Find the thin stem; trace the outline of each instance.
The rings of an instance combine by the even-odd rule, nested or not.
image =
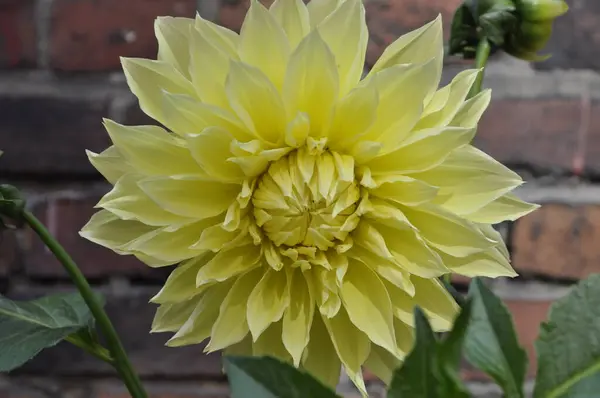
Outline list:
[[[99,359],[113,366],[115,365],[114,360],[107,349],[101,346],[97,345],[92,346],[77,337],[78,336],[68,336],[65,340],[70,343],[78,347],[83,350],[89,354],[94,356]]]
[[[65,250],[54,238],[39,220],[30,211],[24,211],[23,216],[25,220],[57,258],[61,263],[73,281],[90,310],[96,321],[97,326],[101,331],[106,339],[109,350],[114,360],[113,362],[114,366],[119,373],[129,392],[133,398],[147,398],[147,394],[144,389],[138,376],[133,369],[116,331],[105,311],[95,295],[86,279],[70,256]]]
[[[474,83],[469,94],[469,98],[470,98],[478,94],[481,90],[484,77],[485,68],[487,64],[491,49],[490,43],[486,37],[482,37],[478,44],[476,52],[475,65],[476,68],[481,70]]]

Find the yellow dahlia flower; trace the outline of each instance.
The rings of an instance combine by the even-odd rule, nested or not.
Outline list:
[[[132,254],[153,268],[178,264],[163,288],[151,301],[160,304],[152,330],[176,332],[167,344],[175,347],[210,340],[205,350],[278,357],[306,370],[335,387],[342,364],[352,380],[364,392],[361,370],[363,365],[384,379],[412,347],[412,311],[416,303],[425,310],[437,330],[449,329],[458,307],[436,278],[451,272],[469,276],[514,276],[504,244],[490,224],[515,219],[535,208],[508,193],[523,182],[520,177],[469,144],[490,98],[489,90],[464,101],[479,71],[462,71],[448,86],[438,90],[443,54],[441,23],[439,19],[398,39],[386,50],[367,76],[361,80],[368,34],[361,0],[315,0],[306,5],[300,0],[276,0],[269,10],[253,0],[239,35],[203,19],[158,18],[155,27],[159,45],[158,60],[122,59],[127,81],[144,112],[165,126],[123,126],[107,119],[104,123],[114,145],[99,154],[89,153],[90,162],[115,186],[98,204],[99,210],[82,230],[82,236],[122,254]]]

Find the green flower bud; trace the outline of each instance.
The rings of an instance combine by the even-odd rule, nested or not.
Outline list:
[[[536,22],[539,21],[551,21],[564,14],[568,11],[568,6],[564,0],[516,0],[515,2],[519,13],[523,20]]]

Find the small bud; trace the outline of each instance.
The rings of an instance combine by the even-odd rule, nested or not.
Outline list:
[[[564,14],[568,11],[568,6],[564,0],[516,0],[518,12],[524,20],[534,22],[547,21],[551,21]]]
[[[22,219],[25,206],[25,202],[17,188],[11,185],[5,184],[0,184],[0,215],[18,221]]]

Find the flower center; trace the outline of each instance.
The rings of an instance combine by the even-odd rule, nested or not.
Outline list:
[[[355,178],[352,158],[327,151],[310,151],[304,147],[272,163],[264,174],[259,179],[253,196],[254,216],[257,224],[274,244],[279,247],[314,247],[321,250],[326,250],[344,242],[351,231],[355,229],[360,219],[356,212],[361,193]]]

